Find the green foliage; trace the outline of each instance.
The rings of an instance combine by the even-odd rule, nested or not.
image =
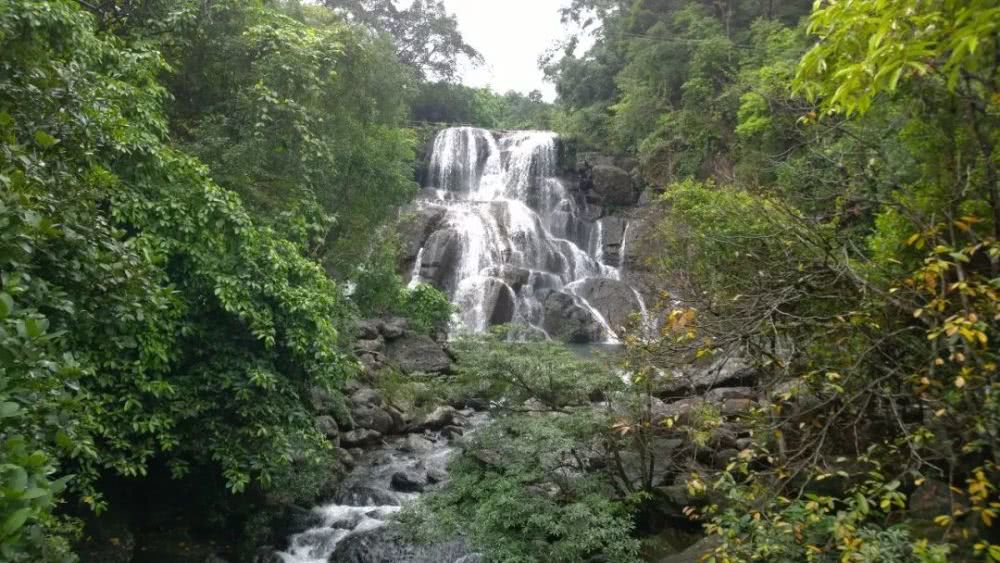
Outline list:
[[[490,561],[507,562],[580,561],[595,556],[617,562],[637,561],[639,541],[632,537],[633,498],[620,496],[609,472],[592,469],[590,459],[603,456],[601,437],[610,427],[610,414],[590,406],[589,395],[596,390],[620,389],[623,382],[597,363],[577,358],[564,346],[548,342],[510,342],[502,330],[495,336],[460,341],[456,347],[463,372],[450,392],[461,386],[469,396],[495,400],[495,420],[475,432],[460,458],[451,464],[449,487],[430,496],[428,502],[404,517],[426,539],[461,531]]]
[[[177,71],[166,82],[175,99],[171,106],[171,127],[187,148],[209,166],[213,178],[222,186],[239,194],[258,220],[273,227],[281,236],[297,243],[306,255],[317,258],[339,279],[349,279],[353,269],[379,253],[378,241],[369,235],[390,219],[393,210],[413,195],[412,167],[414,138],[401,125],[406,116],[408,77],[387,43],[332,18],[301,23],[276,11],[233,0],[195,9],[183,6],[170,16],[180,22],[161,42],[169,62]]]
[[[69,2],[19,1],[0,3],[0,151],[0,268],[3,272],[0,383],[5,414],[3,468],[13,476],[28,475],[32,490],[4,491],[0,520],[10,523],[4,541],[28,554],[58,550],[58,539],[47,548],[43,528],[53,528],[53,496],[69,473],[74,494],[98,511],[106,505],[95,485],[102,475],[142,477],[154,458],[166,462],[177,477],[193,466],[215,466],[232,492],[242,491],[252,483],[267,485],[296,455],[318,455],[327,445],[314,427],[301,397],[312,386],[334,386],[355,369],[338,347],[338,328],[348,310],[334,285],[318,265],[303,256],[303,247],[254,222],[235,195],[213,183],[204,165],[170,146],[162,105],[168,94],[156,81],[166,67],[158,53],[95,32],[93,19]]]
[[[398,313],[409,319],[416,330],[424,332],[432,332],[446,329],[454,309],[446,294],[428,284],[420,284],[414,287],[402,290]]]
[[[498,421],[477,432],[462,458],[450,466],[451,480],[447,489],[430,496],[425,509],[434,516],[423,524],[433,532],[462,531],[472,543],[485,549],[489,562],[577,562],[599,554],[609,562],[637,562],[638,541],[631,537],[632,524],[627,504],[612,499],[613,490],[601,474],[576,474],[566,467],[566,459],[581,451],[592,438],[600,421],[585,413],[564,416],[518,415]]]
[[[496,94],[488,88],[474,88],[442,81],[422,84],[411,104],[411,116],[414,121],[437,124],[464,124],[493,129],[551,129],[553,107],[542,100],[541,93],[534,91],[525,96],[512,90],[503,95]]]

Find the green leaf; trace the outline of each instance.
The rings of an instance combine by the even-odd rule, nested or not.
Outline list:
[[[0,402],[0,418],[8,418],[19,415],[21,411],[20,406],[16,403],[8,401],[6,402]]]
[[[38,338],[44,335],[48,327],[48,322],[46,318],[31,317],[26,319],[24,324],[26,333],[29,338]]]
[[[34,139],[36,143],[44,149],[48,149],[58,143],[58,141],[56,138],[41,130],[37,130],[34,134]]]
[[[14,310],[14,302],[12,297],[8,294],[4,292],[0,292],[0,320],[7,318]]]
[[[24,525],[31,513],[32,508],[28,507],[16,511],[9,515],[4,522],[0,531],[2,531],[3,536],[11,536]]]

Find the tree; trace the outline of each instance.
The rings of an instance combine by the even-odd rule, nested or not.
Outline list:
[[[459,64],[464,60],[479,64],[482,59],[480,53],[466,42],[459,31],[456,19],[448,13],[442,0],[415,0],[406,8],[398,8],[396,0],[325,0],[326,5],[335,10],[349,14],[352,19],[379,33],[387,35],[395,44],[398,60],[413,69],[419,79],[436,79],[453,80],[459,70]]]

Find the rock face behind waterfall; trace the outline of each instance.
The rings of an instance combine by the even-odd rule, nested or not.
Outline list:
[[[508,323],[527,325],[546,336],[573,342],[615,341],[617,331],[631,312],[644,311],[643,296],[628,283],[623,274],[629,224],[627,218],[606,215],[612,207],[634,204],[639,195],[630,173],[608,161],[569,173],[560,158],[566,149],[553,132],[516,131],[497,134],[481,129],[462,127],[442,130],[435,139],[424,175],[425,186],[415,205],[403,211],[400,231],[404,240],[403,273],[410,276],[410,283],[429,283],[446,292],[457,308],[455,328],[480,333],[494,325]]]

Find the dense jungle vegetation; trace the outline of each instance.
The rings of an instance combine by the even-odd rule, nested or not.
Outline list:
[[[151,489],[204,520],[188,524],[253,546],[269,494],[315,499],[316,476],[336,460],[308,409],[317,388],[333,398],[360,369],[349,347],[356,318],[396,313],[430,332],[450,314],[446,297],[430,287],[406,288],[396,272],[393,219],[416,192],[416,152],[435,123],[468,123],[494,128],[552,128],[582,149],[633,156],[662,216],[649,263],[662,279],[661,329],[652,336],[633,325],[616,366],[581,360],[557,345],[490,337],[458,342],[461,371],[440,392],[498,399],[495,420],[456,462],[452,485],[406,516],[421,535],[459,530],[492,561],[635,561],[645,533],[661,525],[664,494],[684,494],[686,512],[670,521],[714,536],[710,561],[1000,561],[1000,383],[997,370],[1000,306],[1000,2],[986,0],[571,0],[563,15],[597,38],[585,53],[573,37],[540,61],[559,94],[553,106],[536,93],[503,95],[454,83],[458,62],[480,59],[439,1],[418,0],[405,10],[389,0],[327,0],[322,5],[279,0],[0,0],[0,561],[75,561],[96,521]],[[751,434],[722,471],[697,464],[727,416],[708,406],[664,418],[652,406],[670,374],[729,353],[746,359],[771,400],[740,416]],[[686,475],[681,490],[664,491],[653,475],[664,468]],[[656,441],[678,435],[687,441],[663,457]],[[649,470],[626,473],[622,459]],[[598,395],[607,409],[585,408]]]

